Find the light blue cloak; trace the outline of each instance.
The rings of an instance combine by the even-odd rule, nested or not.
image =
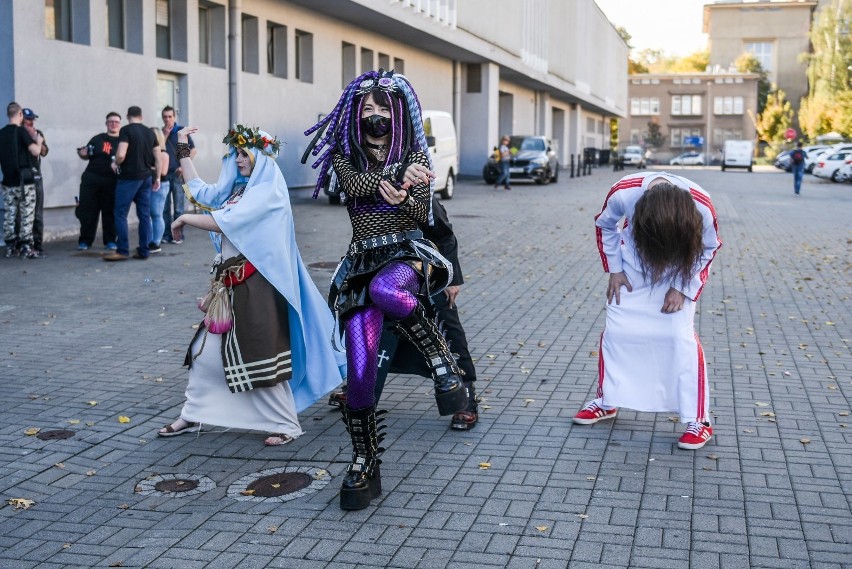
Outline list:
[[[287,186],[282,173],[274,159],[252,148],[255,165],[242,197],[236,204],[226,204],[238,174],[235,150],[224,157],[219,179],[214,186],[196,178],[186,183],[193,200],[213,209],[211,213],[223,233],[234,245],[288,301],[293,374],[289,382],[294,396],[297,412],[301,412],[339,385],[346,376],[346,354],[334,350],[332,346],[334,319],[324,298],[320,295],[303,262],[296,244],[294,224]]]

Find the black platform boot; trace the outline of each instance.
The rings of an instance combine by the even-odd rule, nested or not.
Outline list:
[[[403,336],[413,344],[426,358],[431,371],[434,383],[437,406],[440,416],[451,415],[466,408],[468,401],[468,396],[461,377],[463,373],[458,366],[434,318],[430,318],[422,304],[418,304],[413,313],[407,317],[397,321],[397,328]]]
[[[378,456],[385,450],[378,446],[384,437],[383,431],[385,426],[378,426],[385,420],[381,418],[377,419],[377,415],[383,415],[385,411],[376,412],[375,406],[357,410],[350,409],[347,405],[342,407],[343,420],[350,435],[353,447],[353,457],[343,481],[340,496],[340,508],[346,510],[357,510],[367,508],[372,500],[381,494],[380,460]]]

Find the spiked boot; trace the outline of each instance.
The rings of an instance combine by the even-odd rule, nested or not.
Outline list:
[[[411,315],[397,321],[397,328],[403,336],[413,344],[427,359],[434,383],[436,401],[440,415],[451,415],[464,409],[468,402],[468,396],[461,377],[463,373],[458,366],[443,335],[438,327],[436,320],[428,316],[424,307],[419,303]]]
[[[342,408],[343,420],[350,435],[353,448],[353,457],[342,483],[340,498],[340,508],[346,510],[357,510],[367,508],[372,500],[381,494],[380,461],[378,457],[385,449],[378,445],[383,441],[385,425],[379,426],[384,420],[376,415],[384,415],[386,411],[376,412],[375,406],[357,410],[352,409],[344,405]]]

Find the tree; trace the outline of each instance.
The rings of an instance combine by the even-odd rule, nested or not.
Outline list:
[[[759,60],[751,53],[744,52],[735,60],[734,65],[738,72],[743,73],[756,73],[760,75],[758,82],[758,106],[757,110],[758,114],[762,113],[766,105],[767,97],[771,89],[771,84],[768,78],[767,73],[763,68]]]
[[[663,146],[665,142],[664,136],[661,131],[660,126],[655,120],[650,120],[647,124],[648,129],[645,134],[645,141],[646,145],[652,148],[659,148]]]
[[[628,75],[647,73],[649,72],[647,66],[636,60],[630,55],[632,53],[633,47],[631,43],[632,37],[626,29],[622,26],[617,26],[616,30],[624,41],[628,48]]]
[[[709,50],[704,49],[694,52],[679,59],[675,59],[671,64],[669,71],[675,73],[683,73],[704,72],[709,65]]]
[[[749,109],[749,115],[753,120],[759,139],[770,144],[766,151],[766,156],[771,159],[775,157],[782,147],[785,140],[785,131],[792,126],[793,112],[791,103],[787,101],[785,92],[773,85],[773,90],[768,94],[765,109],[756,117]]]
[[[847,137],[852,137],[852,65],[852,36],[849,31],[852,26],[852,0],[833,0],[830,4],[825,6],[816,12],[810,34],[810,39],[813,49],[805,58],[808,63],[808,75],[810,87],[808,96],[801,101],[799,113],[799,123],[804,133],[812,139],[821,134],[833,131]]]

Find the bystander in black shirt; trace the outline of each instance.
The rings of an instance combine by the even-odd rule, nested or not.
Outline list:
[[[101,133],[93,137],[88,143],[88,147],[92,149],[92,153],[89,157],[87,166],[85,172],[89,174],[93,174],[104,178],[115,179],[116,177],[111,167],[112,160],[115,155],[119,141],[119,136],[111,136],[107,133]]]
[[[25,128],[12,124],[8,124],[0,130],[0,168],[3,174],[2,185],[9,187],[17,187],[21,185],[20,169],[29,167],[29,145],[37,143],[31,137]]]
[[[154,134],[148,127],[141,123],[132,123],[122,127],[119,133],[119,142],[128,142],[128,149],[124,161],[120,166],[119,180],[140,180],[152,176],[156,164],[153,149],[159,146]]]

